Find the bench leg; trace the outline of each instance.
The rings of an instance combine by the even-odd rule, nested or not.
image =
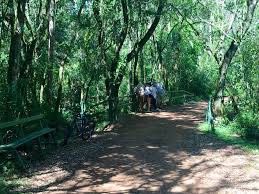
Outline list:
[[[16,158],[18,162],[18,166],[24,171],[26,171],[26,167],[25,166],[24,161],[17,150],[16,149],[12,150],[13,153],[15,158]]]
[[[42,149],[42,147],[40,137],[38,138],[37,138],[36,142],[37,140],[38,149],[40,156],[43,156]]]
[[[57,147],[57,144],[54,133],[51,133],[51,136],[53,140],[55,146]]]

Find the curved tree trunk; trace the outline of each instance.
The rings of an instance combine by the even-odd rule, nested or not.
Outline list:
[[[159,0],[159,4],[154,21],[153,22],[150,27],[145,34],[141,40],[136,43],[131,51],[127,54],[126,63],[128,63],[134,59],[136,55],[140,54],[139,53],[143,48],[146,43],[150,38],[153,34],[160,20],[164,6],[165,2],[164,0]],[[113,97],[119,96],[118,95],[119,88],[123,79],[126,66],[121,66],[118,74],[116,78],[115,76],[115,72],[117,67],[118,61],[117,59],[117,61],[116,68],[111,71],[113,76],[110,83],[115,83],[114,86],[115,87],[114,92],[116,92],[116,94],[112,92],[109,94],[112,94],[112,98]],[[112,107],[109,106],[109,111],[116,110],[116,108]],[[117,105],[115,104],[114,104],[115,106]]]
[[[214,99],[214,108],[216,112],[217,113],[222,114],[223,112],[223,99],[225,86],[226,78],[228,67],[238,48],[238,44],[233,40],[232,40],[231,44],[225,55],[219,70],[219,79],[217,85],[215,94]]]

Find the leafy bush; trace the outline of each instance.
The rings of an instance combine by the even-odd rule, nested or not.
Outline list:
[[[7,187],[5,182],[3,178],[4,177],[0,177],[0,193],[7,193]]]
[[[259,114],[256,114],[251,111],[245,111],[247,112],[242,112],[239,114],[237,116],[232,124],[231,124],[233,128],[236,132],[238,134],[242,137],[244,137],[250,139],[259,139]]]
[[[1,166],[1,173],[5,176],[9,176],[13,174],[17,173],[17,169],[15,167],[15,162],[13,161],[6,160],[5,158],[1,158],[4,162]]]
[[[230,121],[233,121],[236,117],[238,113],[236,112],[234,108],[232,103],[227,103],[224,107],[224,118]]]
[[[25,183],[23,183],[23,182],[17,179],[18,180],[10,180],[6,181],[4,177],[0,176],[0,193],[2,194],[17,193],[12,190],[16,188],[17,188]]]

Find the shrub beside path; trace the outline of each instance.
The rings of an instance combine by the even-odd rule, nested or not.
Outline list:
[[[259,193],[259,155],[251,155],[235,147],[218,140],[209,134],[203,134],[197,130],[197,125],[204,120],[204,112],[206,108],[206,103],[200,103],[190,104],[172,107],[170,109],[157,113],[150,113],[133,115],[125,117],[112,130],[97,136],[92,143],[83,143],[78,140],[71,142],[68,146],[61,148],[44,160],[32,166],[32,172],[22,179],[27,183],[16,190],[21,192],[47,193],[150,193]]]

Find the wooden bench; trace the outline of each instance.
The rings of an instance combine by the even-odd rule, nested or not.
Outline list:
[[[24,160],[22,158],[17,150],[17,148],[34,140],[36,140],[40,153],[41,151],[41,142],[40,138],[45,135],[49,134],[52,138],[53,142],[56,146],[56,142],[54,134],[55,130],[54,128],[48,128],[45,121],[44,122],[44,117],[41,113],[40,115],[36,115],[31,117],[19,119],[13,121],[2,123],[0,125],[0,153],[11,153],[18,160],[20,167],[25,170]],[[14,133],[16,138],[12,139],[11,142],[7,142],[5,138],[5,134],[6,135],[8,130],[13,130]],[[25,126],[31,126],[30,130]],[[35,128],[39,126],[39,129]]]

